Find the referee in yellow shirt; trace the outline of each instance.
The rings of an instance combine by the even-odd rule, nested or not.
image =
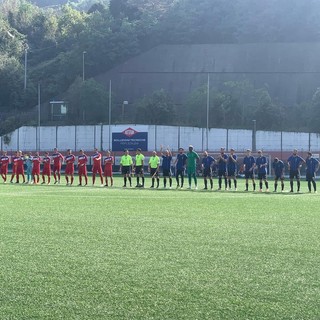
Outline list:
[[[159,186],[159,173],[160,159],[157,155],[156,151],[154,151],[153,150],[152,155],[149,160],[149,170],[152,180],[152,184],[150,188],[154,188],[155,177],[157,180],[157,189]]]
[[[127,185],[127,177],[131,188],[132,185],[131,178],[131,172],[133,164],[132,158],[129,154],[129,152],[126,148],[124,151],[124,155],[121,157],[120,164],[120,170],[124,178],[124,183],[123,187],[126,187]]]
[[[140,187],[144,188],[144,181],[145,183],[144,174],[144,169],[143,171],[144,163],[144,156],[141,152],[141,150],[139,147],[136,151],[135,162],[135,171],[137,182],[137,183],[136,187]],[[140,178],[141,176],[142,184],[140,184],[140,183]]]

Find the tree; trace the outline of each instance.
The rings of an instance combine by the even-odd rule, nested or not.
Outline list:
[[[82,81],[82,77],[78,77],[74,83],[70,87],[68,91],[66,96],[69,106],[69,116],[70,122],[75,123],[95,123],[99,122],[101,123],[107,120],[108,93],[106,91],[103,86],[102,86],[94,80],[90,79],[86,81]]]
[[[176,117],[175,110],[175,106],[170,96],[162,89],[161,90],[155,91],[149,96],[147,96],[142,99],[135,104],[136,110],[136,114],[135,119],[136,123],[159,124],[173,124]]]

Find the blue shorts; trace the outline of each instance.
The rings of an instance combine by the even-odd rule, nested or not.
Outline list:
[[[258,173],[258,179],[261,180],[266,180],[266,173]]]
[[[254,175],[253,171],[245,171],[245,178],[248,179],[254,179]]]
[[[226,177],[227,175],[226,171],[224,170],[218,170],[218,177],[222,177],[222,176]]]
[[[315,173],[311,174],[313,173],[308,173],[307,171],[306,176],[306,181],[314,181],[315,177]]]
[[[295,179],[293,178],[300,179],[300,171],[298,170],[290,170],[289,175],[290,179]]]
[[[212,171],[211,167],[209,168],[204,168],[203,171],[203,177],[212,177]]]

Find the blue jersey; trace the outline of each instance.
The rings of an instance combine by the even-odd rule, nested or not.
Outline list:
[[[273,165],[273,167],[275,175],[277,176],[281,176],[283,173],[284,168],[284,164],[283,161],[279,160],[276,163],[274,160]]]
[[[232,159],[230,154],[227,161],[227,168],[228,172],[232,172],[236,171],[237,167],[237,165],[236,161],[234,161],[231,159],[237,160],[237,156],[235,155],[236,154],[232,155],[232,157]]]
[[[300,156],[296,155],[291,155],[288,159],[288,164],[290,168],[290,171],[294,171],[298,170],[301,165],[304,161]]]
[[[184,169],[186,164],[187,158],[186,154],[182,154],[178,153],[177,156],[176,169],[178,170],[182,170]]]
[[[215,161],[215,159],[211,156],[206,156],[208,157],[204,157],[202,160],[202,164],[205,169],[209,169],[212,166]]]
[[[27,167],[27,170],[31,170],[32,168],[33,163],[32,158],[33,157],[28,157],[25,162]]]
[[[267,163],[268,165],[267,158],[264,156],[260,156],[256,158],[256,164],[258,169],[258,173],[265,174],[267,173]]]
[[[219,158],[218,163],[218,170],[221,171],[226,171],[227,164],[225,163],[227,162],[223,161],[228,159],[228,156],[225,154],[221,154],[220,157],[222,158]]]
[[[252,169],[256,162],[254,157],[252,156],[245,156],[243,160],[243,164],[245,165],[245,172],[249,172],[250,170],[251,169]]]
[[[170,170],[171,168],[171,166],[172,156],[167,156],[163,155],[162,158],[162,168],[165,170]]]
[[[314,175],[319,165],[319,161],[317,159],[313,158],[307,158],[306,161],[306,173],[313,175]]]

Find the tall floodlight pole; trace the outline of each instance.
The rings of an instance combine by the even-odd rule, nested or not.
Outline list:
[[[209,114],[210,96],[210,75],[208,72],[207,79],[207,100],[206,117],[206,150],[208,150],[209,131]]]
[[[42,83],[38,82],[38,147],[38,151],[40,151],[40,133],[41,117],[41,84]]]
[[[85,54],[88,52],[84,51],[83,50],[82,65],[82,73],[83,83],[85,80]]]
[[[29,48],[27,43],[25,43],[24,46],[24,91],[26,91],[27,87],[27,74],[28,58],[28,50]]]
[[[256,150],[256,120],[252,120],[253,122],[252,140],[252,151],[255,152]]]
[[[109,126],[109,150],[111,150],[111,115],[112,109],[111,111],[112,103],[111,99],[112,93],[112,82],[110,79],[109,88],[109,111],[108,109],[109,113],[109,124],[108,122]]]

